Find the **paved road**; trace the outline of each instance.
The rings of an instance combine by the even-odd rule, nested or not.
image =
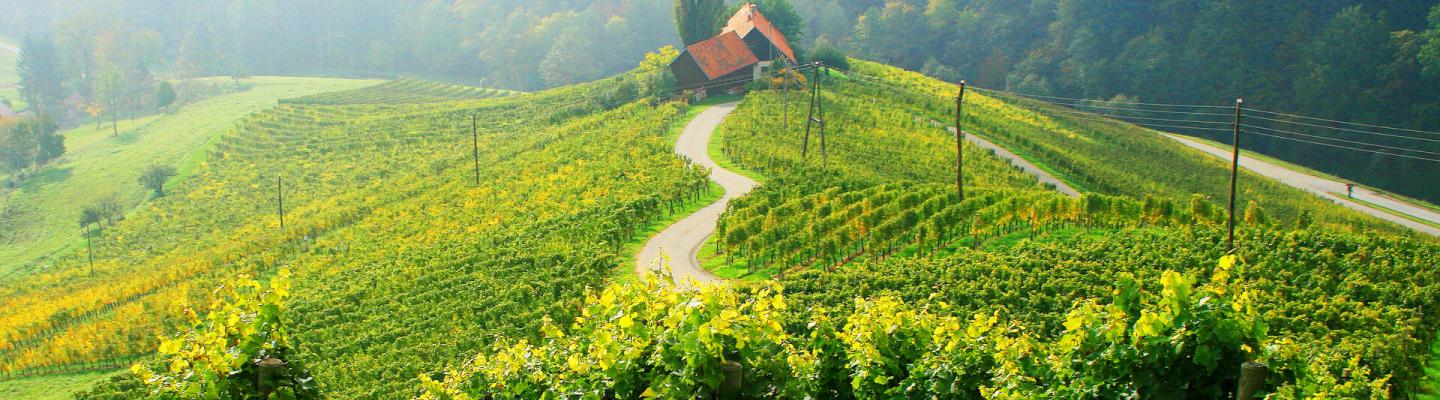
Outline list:
[[[688,279],[704,284],[721,280],[701,268],[696,258],[699,248],[714,231],[718,219],[730,200],[748,193],[757,185],[755,181],[733,172],[718,167],[708,154],[708,144],[713,131],[737,107],[738,101],[714,106],[702,112],[685,127],[677,142],[676,153],[691,160],[697,164],[711,169],[710,179],[722,186],[724,193],[723,198],[666,228],[648,241],[637,257],[635,268],[638,274],[649,274],[663,254],[670,257],[669,264],[677,284],[685,286]]]
[[[21,51],[18,47],[6,43],[0,42],[0,50],[8,51],[17,54],[17,55],[21,53]]]
[[[993,150],[997,156],[1007,160],[1013,165],[1020,167],[1022,171],[1034,176],[1043,184],[1050,184],[1054,186],[1056,191],[1077,199],[1081,194],[1076,190],[1031,162],[1006,149],[966,130],[965,139],[969,142],[982,148]],[[947,125],[931,118],[930,123],[934,126],[944,126],[947,132],[953,135],[955,131],[954,126]]]
[[[1283,183],[1312,193],[1347,207],[1435,236],[1440,236],[1440,229],[1397,216],[1361,203],[1350,200],[1343,195],[1346,191],[1345,183],[1294,171],[1242,154],[1240,158],[1240,165],[1246,169],[1277,180]],[[1440,213],[1392,199],[1368,189],[1356,186],[1354,194],[1356,199],[1382,206],[1391,210],[1440,224]],[[1227,161],[1231,160],[1231,149],[1219,147],[1177,135],[1165,134],[1169,138]]]
[[[1022,171],[1034,176],[1043,184],[1050,184],[1054,186],[1056,191],[1071,197],[1077,198],[1081,195],[1078,191],[1034,164],[1010,151],[983,138],[967,131],[964,137],[967,141],[982,148],[993,150],[997,156],[1007,160],[1013,165],[1020,167]],[[947,131],[953,135],[956,129],[952,126],[946,126]]]

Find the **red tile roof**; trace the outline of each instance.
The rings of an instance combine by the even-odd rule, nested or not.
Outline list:
[[[733,31],[742,37],[757,29],[779,49],[786,58],[793,62],[797,61],[785,35],[768,20],[753,3],[745,3],[737,13],[730,18],[723,30],[727,32]]]
[[[727,32],[715,37],[690,45],[686,48],[706,75],[708,79],[713,80],[758,63],[759,59],[751,52],[739,35],[733,32]]]

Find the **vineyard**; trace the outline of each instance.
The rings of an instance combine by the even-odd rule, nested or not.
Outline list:
[[[97,235],[93,252],[64,252],[52,266],[0,288],[0,379],[136,365],[81,398],[132,398],[149,393],[232,392],[264,375],[245,361],[280,355],[294,362],[280,379],[293,393],[336,398],[777,398],[1217,398],[1234,396],[1242,361],[1261,361],[1270,367],[1263,391],[1277,398],[1387,398],[1418,394],[1440,322],[1432,312],[1440,306],[1440,245],[1255,175],[1243,174],[1241,229],[1233,255],[1225,249],[1224,165],[1135,127],[1048,117],[993,98],[968,94],[965,127],[1033,160],[1089,193],[1076,198],[1062,196],[989,151],[966,146],[964,200],[955,188],[956,138],[944,128],[956,93],[947,83],[857,60],[855,71],[822,75],[824,112],[806,140],[807,95],[798,90],[754,89],[719,129],[716,147],[732,164],[767,176],[761,187],[729,204],[714,235],[715,256],[775,280],[678,290],[666,276],[611,282],[639,235],[673,209],[710,195],[707,172],[672,154],[674,127],[686,121],[687,105],[650,96],[658,56],[636,71],[603,81],[526,94],[403,79],[363,88],[295,98],[243,119],[221,135],[187,178]],[[916,96],[873,84],[879,75],[935,96]]]
[[[392,397],[413,391],[416,376],[489,344],[491,335],[514,334],[533,328],[541,316],[565,312],[563,305],[610,276],[621,246],[668,205],[701,195],[706,187],[704,172],[671,155],[662,136],[679,116],[680,107],[624,99],[614,91],[634,83],[621,78],[527,95],[460,100],[456,97],[487,97],[485,92],[409,81],[289,102],[245,119],[222,136],[191,177],[106,231],[95,243],[93,266],[84,251],[63,256],[56,267],[0,288],[4,378],[127,364],[154,351],[161,335],[182,328],[186,312],[206,313],[204,295],[219,283],[241,273],[264,277],[286,266],[295,271],[292,321],[298,357],[328,366],[315,373],[339,397]]]
[[[1052,118],[979,95],[965,127],[1041,161],[1091,193],[1072,199],[1045,190],[998,159],[967,149],[967,196],[961,202],[953,186],[954,138],[929,120],[944,120],[953,87],[920,76],[861,62],[858,70],[903,77],[937,96],[909,96],[862,81],[865,75],[827,75],[824,151],[813,131],[805,157],[803,96],[778,90],[752,92],[722,128],[725,158],[770,177],[764,186],[731,204],[717,226],[716,255],[780,283],[736,284],[695,293],[675,292],[659,279],[646,286],[612,287],[590,294],[574,319],[544,324],[539,340],[511,338],[425,382],[425,398],[657,397],[915,398],[1220,398],[1234,395],[1242,361],[1261,361],[1271,371],[1261,390],[1278,398],[1387,398],[1419,393],[1430,346],[1440,322],[1423,312],[1436,306],[1440,245],[1397,228],[1248,173],[1242,176],[1240,247],[1234,257],[1225,253],[1224,166],[1138,128]]]
[[[1186,148],[1148,129],[1133,125],[1068,116],[1063,112],[1038,112],[1035,105],[1012,102],[970,91],[966,96],[965,129],[980,135],[1051,170],[1081,191],[1136,198],[1151,196],[1185,199],[1197,193],[1216,203],[1223,202],[1228,196],[1229,164]],[[1373,229],[1389,233],[1410,234],[1408,230],[1374,219],[1248,171],[1242,171],[1238,198],[1241,205],[1253,201],[1280,220],[1293,221],[1307,210],[1317,223],[1336,229],[1357,232]],[[920,74],[884,65],[856,60],[847,81],[861,91],[893,99],[894,108],[910,110],[940,121],[953,121],[954,101],[959,87]]]

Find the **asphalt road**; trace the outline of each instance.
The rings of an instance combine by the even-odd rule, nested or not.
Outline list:
[[[1008,160],[1011,164],[1018,167],[1024,172],[1034,176],[1043,184],[1053,185],[1056,191],[1073,198],[1077,198],[1081,195],[1078,191],[1034,164],[1012,152],[983,138],[966,131],[964,138],[972,144],[985,149],[993,150],[998,157]],[[947,131],[953,134],[955,130],[953,126],[946,126]]]
[[[1345,196],[1346,190],[1345,183],[1291,170],[1242,154],[1240,158],[1240,166],[1244,168],[1286,184],[1315,194],[1349,208],[1435,236],[1440,236],[1440,229],[1401,217],[1349,199]],[[1354,192],[1354,198],[1423,220],[1440,223],[1440,213],[1393,199],[1368,189],[1357,186]],[[1189,147],[1194,148],[1227,161],[1231,160],[1231,149],[1219,147],[1177,135],[1167,134],[1164,135]]]
[[[725,190],[722,198],[679,221],[667,227],[649,240],[637,256],[635,268],[637,273],[643,275],[663,266],[662,255],[670,257],[668,263],[676,283],[683,287],[689,287],[690,280],[704,285],[721,280],[701,268],[696,256],[700,247],[709,236],[713,234],[719,217],[730,200],[748,193],[758,184],[754,181],[737,173],[719,167],[708,155],[708,146],[712,133],[737,106],[738,101],[714,106],[704,111],[688,123],[678,139],[675,150],[677,154],[711,170],[710,178]]]

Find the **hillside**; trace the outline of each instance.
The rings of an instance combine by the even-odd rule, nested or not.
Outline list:
[[[1327,389],[1344,396],[1414,393],[1439,321],[1420,310],[1437,308],[1436,242],[1248,173],[1241,204],[1253,202],[1240,232],[1238,258],[1224,257],[1221,198],[1226,166],[1178,144],[1124,127],[1055,120],[985,96],[968,97],[965,128],[1017,153],[1087,193],[1077,198],[1061,195],[992,153],[967,145],[965,200],[954,192],[955,137],[929,120],[947,121],[949,84],[880,65],[854,61],[856,72],[888,77],[938,95],[912,98],[837,72],[823,77],[826,128],[823,158],[817,131],[802,157],[804,94],[761,89],[749,93],[720,127],[712,149],[722,166],[748,169],[763,185],[731,205],[720,219],[716,260],[738,275],[778,279],[679,292],[655,279],[617,285],[612,278],[651,224],[709,194],[705,171],[672,154],[675,128],[689,117],[687,105],[650,98],[655,64],[616,78],[533,93],[512,94],[408,80],[291,99],[229,125],[187,175],[98,237],[93,266],[76,250],[63,251],[52,268],[18,276],[0,290],[0,371],[16,376],[138,363],[159,374],[186,373],[193,362],[176,363],[157,337],[214,325],[186,323],[228,305],[208,300],[213,289],[288,276],[265,315],[280,314],[296,365],[308,365],[328,398],[459,397],[533,398],[540,395],[705,396],[732,389],[753,397],[878,398],[912,395],[1108,398],[1133,393],[1219,396],[1235,389],[1239,361],[1259,358],[1273,366],[1267,389],[1298,398]],[[132,396],[145,388],[127,372],[87,394],[93,398]],[[747,371],[741,388],[722,389],[724,361],[740,362]],[[219,310],[211,323],[231,324]],[[1097,359],[1104,368],[1080,367]]]
[[[19,79],[17,71],[9,66],[14,66],[19,58],[18,49],[18,43],[0,35],[0,101],[8,101],[15,112],[26,108],[26,104],[20,95],[17,86]]]
[[[52,257],[64,250],[84,247],[78,220],[82,207],[113,195],[126,210],[139,205],[146,197],[145,190],[135,182],[146,166],[154,164],[174,166],[189,175],[208,145],[225,129],[245,115],[270,107],[280,98],[304,96],[321,92],[349,89],[376,83],[372,81],[308,78],[257,77],[249,80],[253,89],[212,97],[181,108],[172,114],[162,114],[121,121],[118,136],[113,136],[111,126],[84,125],[62,132],[67,149],[66,154],[40,171],[17,189],[0,189],[0,215],[6,216],[0,226],[0,281],[42,270],[53,262]]]

